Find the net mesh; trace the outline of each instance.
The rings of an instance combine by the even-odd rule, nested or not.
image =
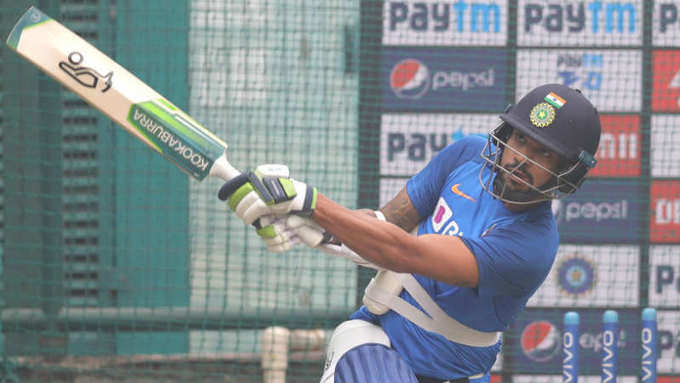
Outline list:
[[[616,309],[620,319],[619,374],[624,382],[636,382],[641,373],[640,315],[644,307],[658,308],[658,369],[665,382],[680,381],[680,117],[680,1],[492,1],[188,0],[129,2],[110,0],[40,1],[35,5],[101,49],[228,143],[229,161],[242,170],[264,163],[287,163],[293,176],[318,187],[325,194],[349,208],[376,208],[388,202],[440,149],[471,134],[485,137],[507,105],[541,83],[557,82],[581,89],[600,111],[603,131],[595,169],[579,192],[552,205],[559,226],[561,245],[550,275],[504,335],[504,347],[493,370],[492,382],[561,382],[563,314],[571,310],[581,314],[581,373],[590,381],[599,380],[603,311]],[[323,366],[323,347],[331,330],[357,308],[371,273],[344,260],[301,248],[283,255],[269,254],[253,230],[234,217],[215,197],[221,183],[215,179],[194,182],[75,96],[6,48],[0,49],[0,156],[1,378],[16,382],[318,382]],[[0,0],[0,29],[6,36],[30,2]]]

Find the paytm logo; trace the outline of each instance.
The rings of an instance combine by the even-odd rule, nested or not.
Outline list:
[[[595,34],[625,34],[632,34],[636,32],[636,21],[639,16],[635,4],[629,2],[609,1],[577,1],[564,4],[547,4],[543,2],[535,2],[524,4],[524,31],[531,32],[536,26],[548,32],[567,32],[576,33],[585,31]]]
[[[678,6],[672,2],[656,2],[658,6],[658,32],[663,33],[669,32],[676,28],[680,25],[680,21],[678,17]]]
[[[677,47],[680,43],[680,14],[679,10],[680,4],[678,1],[662,1],[658,0],[654,2],[654,9],[652,19],[652,41],[654,46],[661,47]]]
[[[586,90],[600,90],[602,86],[603,76],[602,72],[604,60],[602,53],[566,53],[560,53],[557,57],[557,74],[563,84],[568,86]]]
[[[428,31],[445,33],[450,31],[461,32],[501,32],[501,7],[494,2],[468,2],[464,1],[444,2],[421,2],[389,1],[386,5],[389,10],[387,14],[389,30],[394,31],[401,27],[405,27],[410,30],[423,32]]]
[[[462,128],[451,134],[445,133],[413,133],[391,132],[387,133],[387,160],[390,162],[400,159],[405,155],[408,161],[413,161],[420,162],[429,161],[433,156],[451,143],[466,137],[462,130]],[[487,134],[472,133],[471,135],[487,138]]]
[[[677,324],[680,317],[677,312],[671,312],[660,312],[658,322],[658,332],[659,366],[667,366],[669,372],[678,372],[677,368],[673,369],[672,366],[676,365],[678,358],[680,358],[680,328],[678,328]]]
[[[680,269],[676,269],[673,265],[667,264],[660,264],[656,266],[654,272],[655,272],[656,282],[655,290],[657,294],[663,293],[666,288],[670,288],[674,290],[678,293],[680,293]]]

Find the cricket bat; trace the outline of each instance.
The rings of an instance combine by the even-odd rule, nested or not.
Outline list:
[[[16,23],[7,40],[8,46],[60,83],[107,116],[189,175],[200,181],[209,175],[230,181],[241,173],[227,161],[226,150],[227,144],[135,76],[89,43],[58,22],[32,6]]]

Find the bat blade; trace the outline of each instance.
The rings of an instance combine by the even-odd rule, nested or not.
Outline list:
[[[241,173],[228,163],[226,156],[227,144],[217,137],[138,78],[86,41],[36,8],[31,6],[18,21],[7,39],[7,45],[40,69],[103,113],[141,141],[159,153],[186,173],[199,181],[210,175],[227,180],[235,177]]]

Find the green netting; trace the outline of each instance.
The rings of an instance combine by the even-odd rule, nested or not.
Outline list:
[[[600,111],[603,130],[596,168],[577,195],[553,204],[562,244],[549,277],[505,333],[503,350],[493,370],[493,382],[559,382],[562,369],[562,316],[570,310],[581,314],[581,371],[591,382],[600,378],[601,316],[606,309],[617,310],[620,318],[619,374],[624,382],[636,381],[641,373],[640,313],[644,307],[658,308],[659,346],[658,371],[664,382],[680,381],[680,136],[680,3],[676,1],[493,1],[201,0],[185,1],[45,0],[36,2],[0,0],[0,35],[4,38],[28,5],[35,5],[104,51],[227,142],[230,162],[244,170],[262,163],[287,163],[294,177],[318,186],[323,193],[350,208],[376,208],[386,203],[440,149],[468,135],[485,135],[498,124],[498,113],[536,85],[554,81],[581,89]],[[194,181],[5,47],[0,49],[0,235],[2,380],[20,382],[311,382],[319,379],[323,365],[323,345],[331,330],[357,308],[371,272],[342,259],[302,248],[282,255],[268,253],[252,228],[244,226],[216,197],[220,180]]]

